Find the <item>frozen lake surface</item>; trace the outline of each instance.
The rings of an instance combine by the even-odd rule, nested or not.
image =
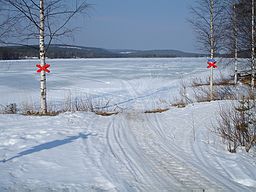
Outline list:
[[[166,59],[91,59],[49,60],[51,73],[47,75],[47,81],[48,97],[49,101],[59,101],[71,96],[75,97],[88,94],[93,97],[101,97],[114,103],[123,103],[123,105],[136,105],[135,102],[142,99],[145,99],[152,104],[152,100],[156,101],[160,99],[166,98],[170,100],[179,91],[178,86],[181,79],[187,79],[192,76],[196,77],[198,73],[207,72],[206,65],[206,58],[168,58]],[[32,101],[38,104],[39,96],[39,74],[36,73],[36,60],[26,60],[24,61],[0,61],[0,77],[1,103],[4,104],[15,102],[23,102]],[[130,103],[126,103],[129,99]]]

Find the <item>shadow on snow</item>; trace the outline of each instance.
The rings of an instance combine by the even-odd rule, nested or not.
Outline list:
[[[70,143],[74,142],[76,140],[81,138],[82,139],[87,139],[91,134],[92,133],[86,134],[79,133],[77,136],[70,136],[62,140],[56,140],[49,142],[38,145],[31,148],[27,150],[23,151],[19,153],[15,156],[11,157],[12,158],[0,160],[0,163],[4,163],[9,161],[23,156],[32,154],[38,152],[42,151],[43,150],[47,150],[64,145]]]

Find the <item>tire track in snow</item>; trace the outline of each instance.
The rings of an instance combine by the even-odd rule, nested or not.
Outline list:
[[[228,178],[232,178],[230,175],[229,171],[227,170],[225,166],[223,166],[219,159],[215,156],[211,155],[210,157],[207,155],[205,153],[203,149],[201,149],[200,145],[196,145],[199,147],[197,149],[193,148],[193,153],[199,162],[198,165],[200,165],[200,169],[204,170],[205,174],[206,175],[221,186],[227,191],[248,191],[248,188],[245,188],[241,185],[240,187],[233,184],[234,181]],[[212,174],[211,170],[214,166],[215,170],[214,168],[214,172],[218,171],[217,172],[219,173]],[[226,177],[223,176],[226,175]]]
[[[137,189],[141,191],[159,191],[159,188],[163,188],[168,182],[168,188],[164,188],[166,192],[171,187],[170,182],[166,180],[166,177],[162,175],[159,171],[158,167],[152,164],[152,161],[147,159],[143,151],[137,143],[135,139],[133,140],[131,137],[135,138],[130,131],[130,127],[129,127],[126,119],[121,116],[117,116],[122,120],[117,122],[113,121],[112,127],[110,125],[108,140],[109,140],[108,144],[113,154],[117,159],[123,163],[133,176],[136,182],[135,184]],[[115,142],[116,146],[112,146]]]
[[[76,120],[77,125],[83,130],[83,129],[90,132],[96,132],[91,134],[91,137],[87,139],[81,139],[79,145],[81,153],[82,159],[82,163],[83,167],[80,168],[87,172],[91,170],[91,176],[93,181],[88,187],[94,191],[109,191],[113,192],[117,191],[117,187],[119,183],[119,178],[109,172],[102,160],[102,156],[107,147],[104,148],[104,144],[105,140],[104,134],[102,134],[102,129],[98,129],[98,122],[104,120],[100,118],[102,117],[93,114],[89,119],[85,120],[82,116]],[[103,123],[110,124],[111,122],[106,118]]]
[[[145,116],[148,122],[148,126],[147,129],[155,132],[155,136],[156,136],[155,140],[159,142],[151,146],[154,152],[149,155],[155,156],[155,158],[159,157],[157,160],[161,166],[181,184],[184,189],[189,190],[205,190],[213,187],[217,190],[218,186],[214,184],[200,174],[200,172],[192,166],[185,163],[185,161],[174,153],[169,152],[172,151],[176,151],[176,153],[185,153],[180,149],[177,151],[177,146],[173,145],[167,138],[166,140],[166,135],[159,120],[157,115],[151,115],[153,114]],[[147,145],[150,145],[149,141]]]
[[[122,147],[118,138],[116,134],[115,129],[118,129],[118,127],[114,127],[115,121],[115,117],[113,117],[110,123],[107,128],[106,134],[107,144],[110,150],[112,155],[114,156],[116,160],[125,166],[128,171],[132,174],[135,179],[136,182],[138,182],[138,175],[134,169],[132,165],[131,160],[128,158],[127,157],[126,153],[124,153],[124,149]],[[118,151],[115,150],[118,149]],[[121,150],[121,154],[120,152]]]
[[[204,171],[204,175],[206,176],[219,185],[219,187],[226,191],[243,191],[248,190],[248,188],[246,189],[241,186],[241,188],[232,184],[227,178],[229,177],[225,177],[222,175],[228,175],[224,167],[220,165],[219,159],[215,156],[219,154],[209,156],[208,152],[205,152],[205,148],[203,149],[201,144],[199,144],[198,142],[203,142],[203,140],[199,136],[196,141],[197,142],[198,144],[193,146],[193,142],[196,142],[191,138],[193,137],[187,138],[185,138],[189,141],[190,145],[191,154],[196,158],[197,162],[194,166]],[[203,124],[205,121],[206,123],[209,118],[210,117],[202,117],[199,113],[200,118],[197,119],[196,122],[197,125],[201,125],[208,126]],[[217,169],[217,171],[221,174],[215,174],[214,176],[211,171],[213,167],[215,173]],[[234,186],[232,187],[229,186]]]
[[[218,154],[209,156],[208,152],[201,148],[203,146],[200,144],[194,145],[194,142],[201,142],[200,137],[195,139],[198,141],[194,141],[194,130],[191,128],[187,132],[182,134],[183,136],[183,140],[188,142],[180,143],[183,145],[177,145],[174,139],[172,143],[167,138],[168,134],[165,132],[161,132],[158,136],[162,137],[161,141],[164,141],[166,148],[164,147],[165,152],[170,154],[170,152],[170,151],[174,151],[171,154],[180,161],[185,163],[191,170],[199,174],[200,177],[207,181],[205,186],[209,186],[211,190],[212,189],[220,191],[226,190],[229,191],[243,191],[247,189],[243,187],[244,186],[231,188],[230,186],[234,186],[235,185],[226,181],[226,177],[223,176],[227,170],[227,178],[231,178],[227,168],[224,167],[218,157]],[[158,117],[164,117],[164,115],[159,116],[157,113],[154,120],[150,119],[153,125],[156,124],[155,127],[159,127],[160,130],[165,130],[162,128],[164,119],[160,121]],[[180,118],[180,123],[184,126],[190,127],[192,123],[188,119],[184,117],[184,113],[182,115],[183,118]],[[196,124],[201,124],[201,126],[206,126],[208,125],[203,125],[209,117],[201,117],[197,120]],[[216,168],[220,173],[221,177],[219,176],[213,175],[211,171],[216,172]],[[195,146],[198,146],[200,153],[195,150]],[[172,150],[167,150],[171,144]],[[178,116],[174,119],[177,121]],[[193,162],[189,160],[193,158]],[[182,153],[182,156],[178,155]],[[168,128],[168,126],[165,127]]]
[[[148,185],[146,189],[151,189],[157,186],[156,190],[162,189],[167,191],[172,188],[176,184],[178,183],[177,189],[191,190],[189,189],[202,190],[210,187],[207,186],[213,186],[213,184],[201,176],[199,172],[190,168],[173,154],[169,152],[168,144],[166,144],[164,133],[158,118],[156,117],[152,120],[147,115],[146,121],[142,124],[135,125],[135,128],[140,125],[143,129],[144,133],[149,131],[153,128],[159,131],[154,134],[158,136],[157,141],[163,141],[163,143],[158,143],[152,142],[146,139],[143,148],[137,141],[130,129],[134,129],[126,118],[122,118],[122,116],[118,116],[119,120],[116,123],[114,119],[107,132],[108,144],[112,153],[119,162],[123,163],[133,176],[138,183]],[[134,136],[134,142],[130,144],[131,136]],[[152,184],[149,188],[150,182]],[[136,135],[139,132],[135,132]],[[113,146],[115,142],[116,146]],[[118,152],[116,150],[118,146]]]
[[[140,179],[145,180],[142,182],[149,186],[147,186],[149,190],[156,189],[154,190],[159,190],[160,188],[164,190],[168,190],[170,185],[170,183],[166,176],[168,175],[163,175],[161,171],[160,172],[154,161],[148,159],[145,153],[145,149],[141,148],[141,147],[136,139],[135,135],[131,132],[132,127],[131,127],[128,119],[123,116],[122,115],[122,119],[119,131],[119,137],[121,140],[123,145],[126,146],[127,151],[126,149],[127,156],[128,156],[135,161],[135,162],[142,171],[143,175],[142,173],[143,178]]]
[[[133,97],[133,100],[138,97],[139,94],[137,90],[136,89],[129,80],[122,80],[123,86],[123,88],[124,86],[132,99]]]
[[[139,102],[139,100],[145,99],[153,96],[156,95],[161,92],[170,89],[170,87],[165,87],[157,89],[153,91],[149,90],[144,90],[144,92],[140,92],[137,90],[141,90],[144,86],[140,83],[136,84],[136,89],[132,84],[132,83],[127,80],[122,80],[123,87],[127,88],[126,89],[126,90],[130,96],[130,97],[123,101],[118,102],[114,104],[108,106],[105,108],[115,107],[113,106],[118,106],[130,103],[134,103],[135,110],[136,108],[135,104],[140,104],[143,110],[145,110],[144,107],[146,106],[145,103],[143,105],[143,101]],[[152,103],[156,104],[154,105],[157,106],[159,105],[152,99]]]
[[[241,185],[241,188],[233,185],[229,182],[227,178],[222,175],[225,172],[218,163],[219,162],[214,162],[214,160],[212,158],[216,159],[215,158],[211,156],[210,158],[205,155],[201,148],[199,151],[193,148],[193,152],[196,157],[197,161],[199,161],[199,164],[195,166],[199,166],[200,164],[200,169],[204,171],[205,175],[209,178],[210,178],[216,183],[227,191],[242,191],[247,190],[249,189],[244,189]],[[221,173],[217,176],[213,174],[212,174],[211,170],[214,166],[215,168],[215,173],[217,169],[219,173],[220,171]],[[208,161],[212,163],[213,161],[213,165],[206,163]],[[229,187],[232,186],[234,187]],[[224,181],[226,182],[223,182]]]

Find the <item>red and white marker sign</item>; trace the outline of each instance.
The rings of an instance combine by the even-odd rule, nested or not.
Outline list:
[[[42,66],[39,64],[35,65],[39,68],[37,71],[39,73],[42,71],[44,71],[48,73],[50,73],[50,70],[46,68],[49,68],[50,66],[50,64],[46,64],[43,66]]]
[[[210,67],[217,68],[216,62],[217,63],[214,59],[208,59],[208,63],[207,61],[208,65],[207,68],[212,68]]]

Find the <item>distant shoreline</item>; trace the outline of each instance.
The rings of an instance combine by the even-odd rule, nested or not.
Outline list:
[[[70,45],[51,45],[47,53],[47,58],[55,59],[59,58],[64,59],[69,58],[67,59],[94,58],[166,58],[189,57],[205,57],[207,54],[191,53],[175,50],[141,50],[119,49],[104,49],[100,48],[86,47]],[[31,45],[29,46],[4,46],[0,47],[0,60],[14,60],[33,59],[37,58],[39,52],[36,45]]]

